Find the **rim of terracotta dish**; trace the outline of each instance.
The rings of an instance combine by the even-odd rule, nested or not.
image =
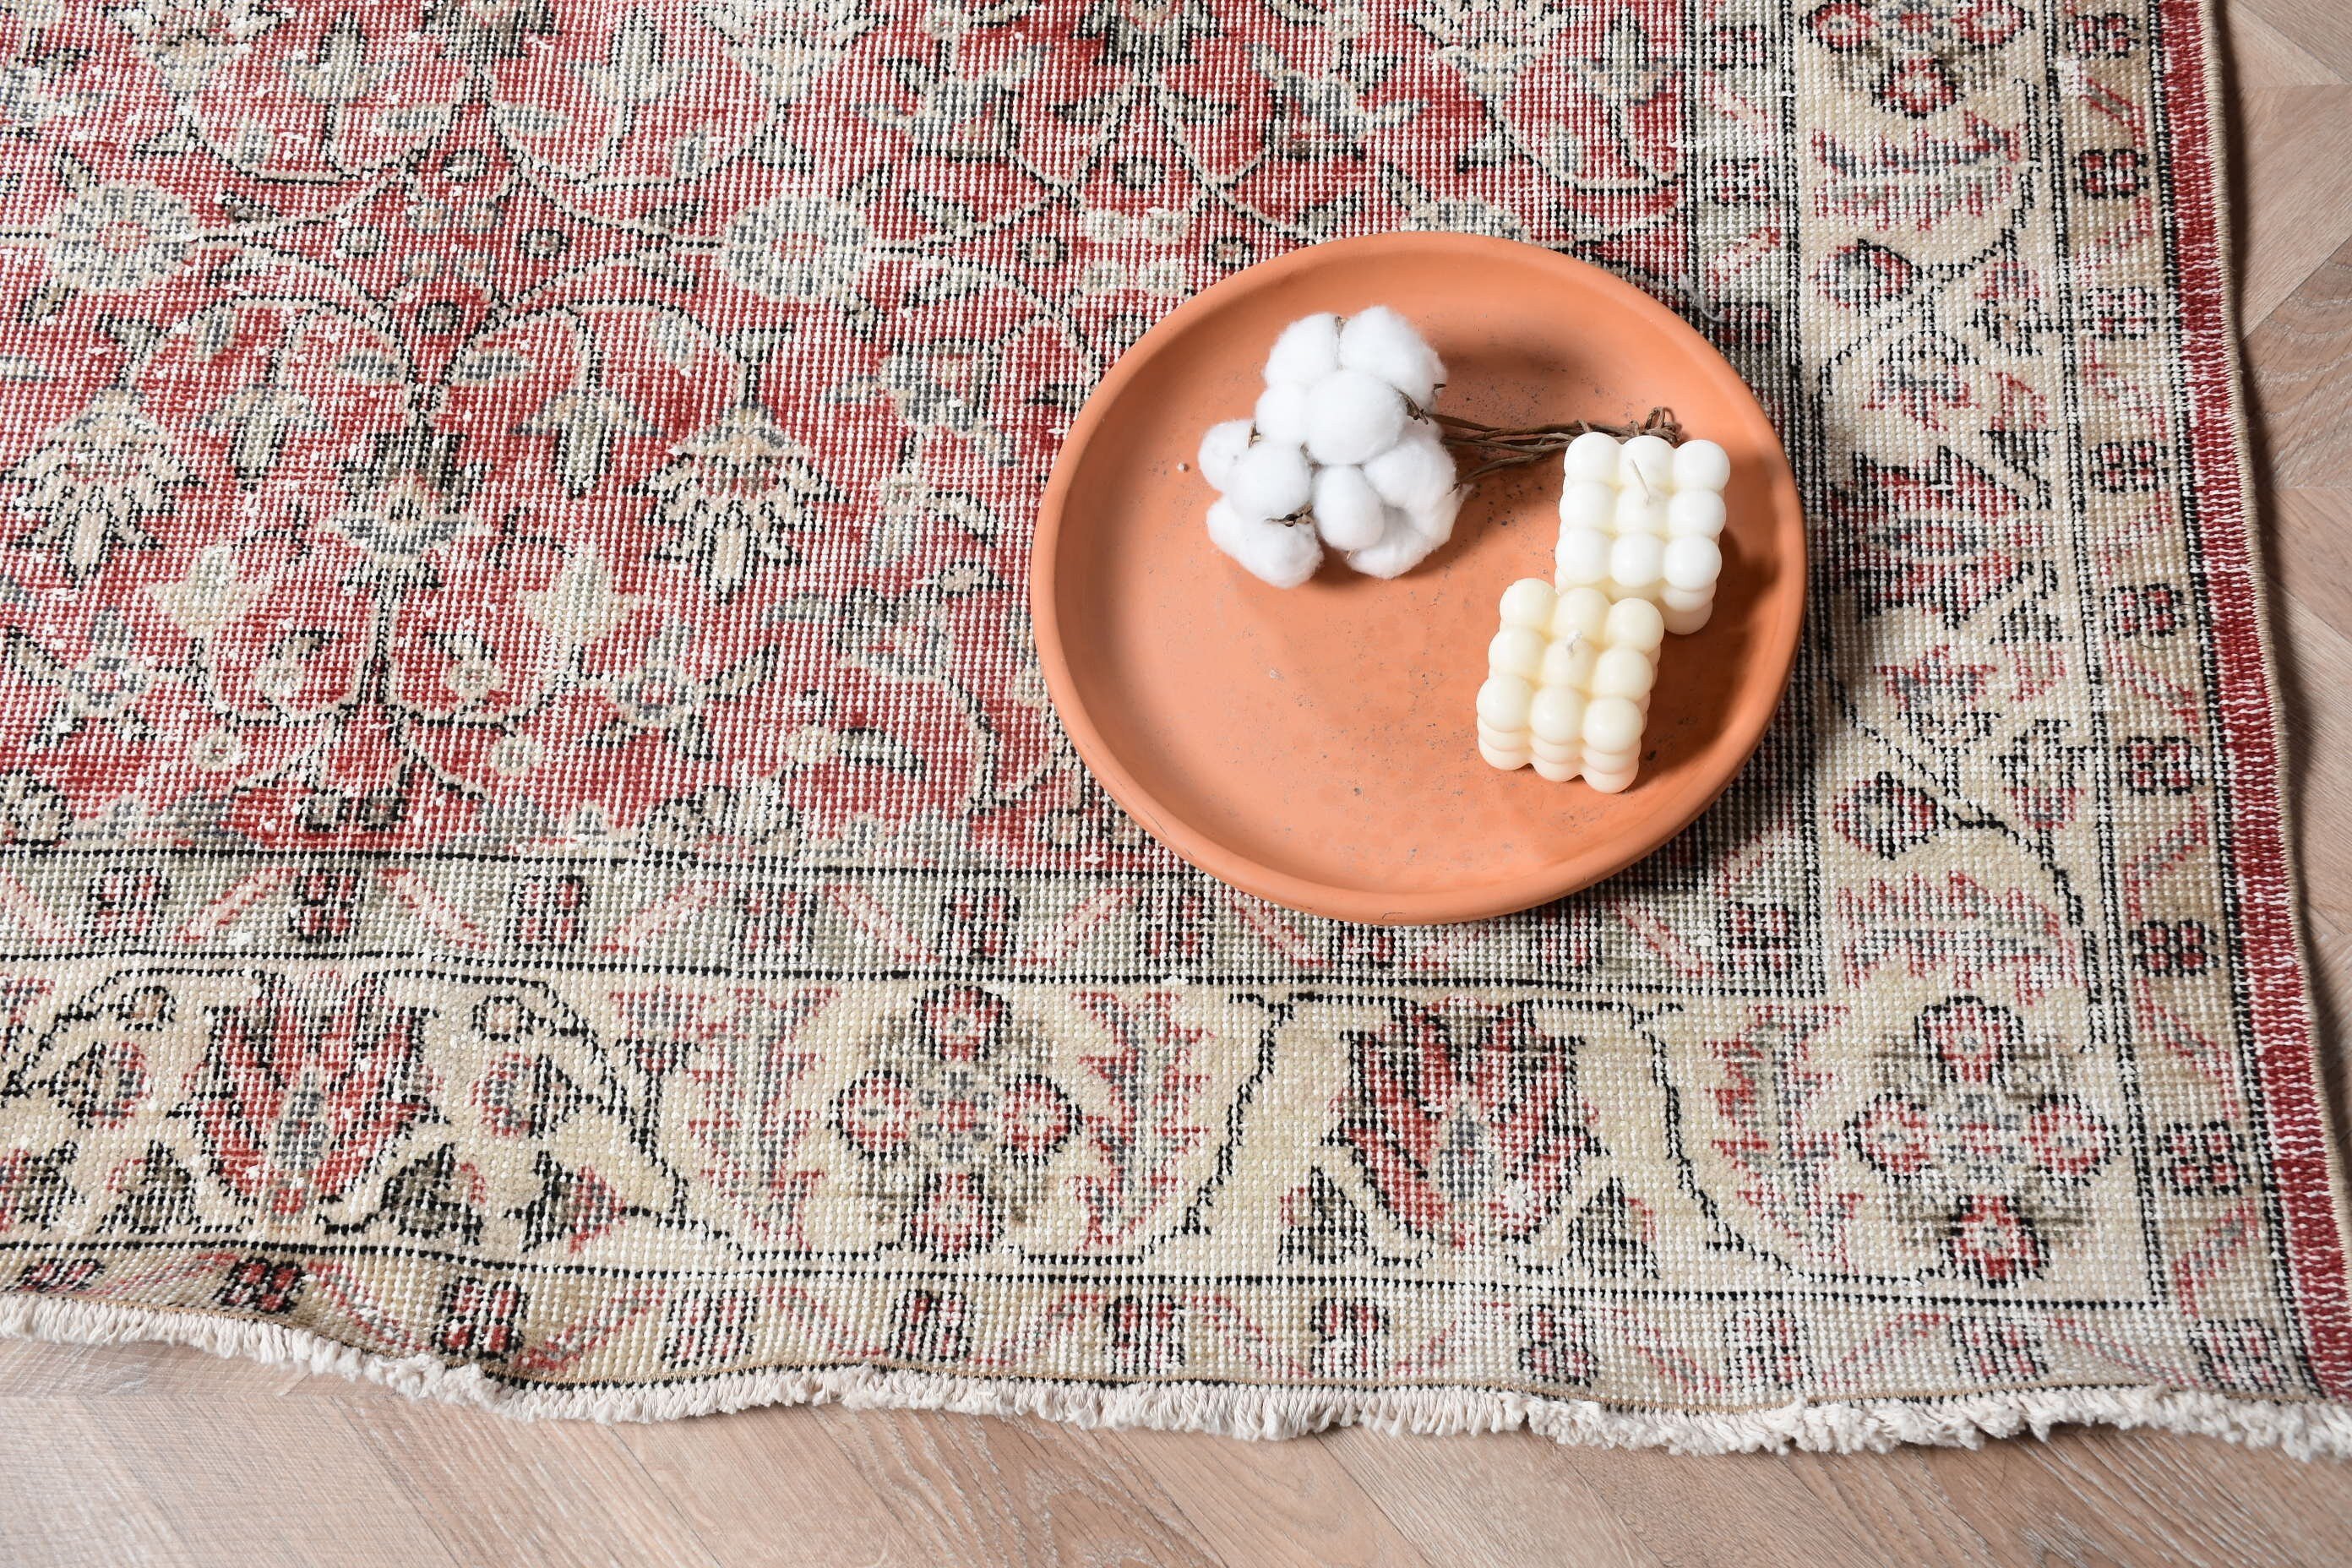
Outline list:
[[[1324,242],[1247,268],[1192,296],[1152,326],[1108,371],[1072,423],[1057,453],[1036,515],[1030,568],[1030,605],[1040,662],[1054,708],[1082,760],[1110,795],[1155,838],[1181,859],[1234,888],[1304,913],[1381,925],[1464,923],[1532,908],[1591,886],[1657,851],[1717,801],[1759,746],[1790,679],[1801,637],[1807,576],[1801,498],[1778,431],[1746,382],[1715,347],[1661,301],[1601,268],[1541,247],[1488,237],[1437,232],[1396,232]],[[1399,891],[1318,881],[1287,873],[1236,852],[1168,811],[1106,742],[1080,697],[1062,639],[1056,603],[1059,546],[1069,488],[1092,436],[1131,380],[1227,296],[1358,254],[1412,248],[1529,263],[1585,279],[1627,310],[1698,347],[1704,374],[1751,410],[1779,461],[1770,479],[1775,525],[1771,544],[1792,547],[1794,592],[1766,645],[1779,656],[1770,701],[1729,731],[1737,749],[1712,784],[1636,836],[1611,836],[1530,872],[1452,889]]]

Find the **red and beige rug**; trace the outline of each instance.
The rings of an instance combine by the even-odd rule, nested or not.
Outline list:
[[[0,23],[0,1327],[62,1339],[172,1339],[531,1414],[644,1417],[825,1398],[1279,1434],[1343,1420],[1712,1448],[1956,1441],[2080,1419],[2193,1428],[2317,1452],[2352,1449],[2344,1206],[2315,1077],[2236,403],[2209,21],[2185,0],[1606,0],[1602,3],[746,0],[11,0]],[[1783,426],[1816,525],[1815,608],[1796,684],[1767,749],[1724,805],[1661,857],[1582,898],[1482,927],[1388,931],[1323,924],[1233,895],[1160,854],[1091,784],[1053,723],[1024,633],[1025,536],[1055,437],[1106,363],[1173,301],[1248,263],[1331,236],[1424,226],[1510,235],[1592,259],[1674,303],[1734,357]]]

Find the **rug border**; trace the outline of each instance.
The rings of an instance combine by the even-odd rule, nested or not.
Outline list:
[[[2352,1197],[2330,1116],[2311,999],[2299,872],[2290,849],[2293,817],[2286,792],[2271,585],[2257,536],[2242,351],[2227,247],[2231,188],[2217,107],[2224,100],[2219,0],[2158,0],[2163,28],[2158,74],[2166,102],[2193,110],[2168,116],[2178,153],[2171,163],[2190,426],[2189,434],[2200,536],[2209,563],[2204,584],[2215,612],[2216,666],[2233,823],[2231,868],[2241,890],[2240,916],[2247,946],[2243,972],[2273,1143],[2273,1168],[2292,1178],[2276,1184],[2309,1370],[2327,1394],[2352,1399]]]
[[[1031,1416],[1083,1427],[1137,1427],[1261,1440],[1286,1439],[1349,1426],[1391,1435],[1453,1436],[1526,1430],[1560,1443],[1709,1455],[1750,1452],[1885,1452],[1905,1445],[1979,1447],[1989,1438],[2048,1435],[2063,1425],[2097,1425],[2200,1434],[2252,1447],[2276,1447],[2294,1458],[2352,1458],[2352,1408],[2327,1402],[2258,1400],[2149,1385],[2001,1391],[1972,1395],[1792,1403],[1741,1412],[1692,1412],[1633,1407],[1479,1389],[1363,1390],[1234,1383],[1166,1382],[1115,1387],[1042,1379],[989,1379],[866,1366],[755,1370],[679,1385],[635,1389],[519,1388],[487,1378],[478,1366],[375,1355],[292,1325],[87,1300],[31,1298],[0,1303],[0,1335],[65,1344],[173,1342],[226,1358],[294,1367],[519,1419],[646,1423],[777,1405],[837,1405],[847,1410],[915,1409],[1002,1417]]]
[[[22,1296],[0,1301],[0,1336],[75,1344],[167,1342],[261,1363],[289,1365],[520,1418],[655,1421],[778,1404],[838,1404],[848,1408],[910,1408],[1279,1439],[1344,1425],[1428,1435],[1528,1429],[1559,1441],[1699,1454],[1764,1450],[1883,1451],[1902,1444],[1978,1447],[1985,1440],[2084,1423],[2194,1433],[2312,1457],[2352,1458],[2352,1408],[2338,1403],[2270,1400],[2149,1385],[1996,1391],[1960,1396],[1806,1402],[1742,1412],[1664,1411],[1479,1389],[1363,1390],[1180,1381],[1116,1387],[1033,1379],[996,1379],[868,1367],[761,1369],[687,1384],[634,1389],[513,1387],[470,1366],[373,1354],[301,1328],[172,1308]],[[2277,1166],[2294,1179],[2278,1187],[2299,1317],[2313,1377],[2336,1400],[2352,1398],[2352,1208],[2318,1054],[2284,767],[2269,583],[2254,530],[2242,354],[2225,233],[2231,190],[2215,107],[2222,100],[2220,0],[2155,0],[2163,30],[2157,75],[2166,100],[2192,112],[2168,116],[2178,153],[2170,166],[2198,524],[2210,559],[2221,716],[2232,785],[2232,861],[2248,952],[2244,973]]]

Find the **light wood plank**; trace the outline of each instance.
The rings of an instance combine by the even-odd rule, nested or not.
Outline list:
[[[542,1568],[716,1568],[723,1561],[707,1550],[688,1521],[611,1428],[589,1423],[530,1423],[520,1436],[509,1417],[410,1401],[368,1387],[332,1403],[332,1412],[388,1474],[399,1497],[426,1500],[433,1531],[455,1563],[529,1563]],[[326,1425],[292,1405],[278,1424],[290,1435],[317,1436]]]
[[[1359,1429],[1331,1433],[1321,1440],[1402,1533],[1433,1563],[1543,1562],[1568,1568],[1643,1568],[1673,1561],[1651,1549],[1615,1506],[1615,1499],[1600,1479],[1615,1468],[1606,1451],[1580,1452],[1569,1463],[1552,1441],[1519,1432],[1480,1438],[1399,1438]]]
[[[1183,1434],[1135,1431],[1107,1435],[1106,1440],[1131,1457],[1177,1504],[1208,1543],[1233,1568],[1317,1568],[1342,1564],[1351,1568],[1439,1568],[1454,1560],[1452,1551],[1424,1556],[1342,1464],[1329,1439],[1318,1436],[1283,1443],[1218,1442]]]
[[[775,1407],[722,1417],[617,1426],[614,1434],[714,1558],[723,1563],[772,1563],[777,1568],[877,1568],[923,1565],[932,1559],[918,1537],[899,1527],[872,1476],[835,1441],[835,1428],[862,1423],[864,1416],[835,1407],[806,1409]]]
[[[2261,422],[2271,485],[2290,489],[2341,487],[2352,469],[2352,241],[2339,247],[2247,336],[2253,407]]]
[[[53,1399],[13,1402],[0,1416],[0,1563],[28,1565],[131,1564],[196,1568],[220,1559],[194,1550],[143,1483],[105,1412],[68,1394]],[[35,1366],[46,1357],[21,1358]]]
[[[2338,1468],[2310,1466],[2272,1450],[2242,1450],[2217,1442],[2193,1443],[2147,1434],[2065,1429],[2045,1443],[1998,1443],[1979,1453],[1931,1451],[1925,1461],[1953,1503],[1979,1522],[1999,1562],[2056,1562],[2229,1568],[2258,1563],[2287,1568],[2341,1564],[2352,1538],[2352,1489],[2341,1484]]]
[[[1149,1473],[1090,1431],[1029,1421],[946,1417],[913,1412],[873,1412],[831,1426],[828,1435],[881,1497],[890,1520],[923,1550],[925,1563],[978,1568],[1002,1563],[1143,1563],[1168,1568],[1223,1568],[1223,1562]]]
[[[2229,7],[2221,19],[2227,52],[2225,58],[2235,92],[2242,94],[2301,86],[2322,86],[2344,82],[2344,76],[2278,28],[2254,9],[2241,5]]]
[[[2339,84],[2250,91],[2239,96],[2243,177],[2234,227],[2240,244],[2239,309],[2244,323],[2263,323],[2352,234],[2352,89]]]
[[[2231,0],[2227,8],[2233,15],[2249,13],[2347,79],[2352,79],[2352,9],[2338,0]]]

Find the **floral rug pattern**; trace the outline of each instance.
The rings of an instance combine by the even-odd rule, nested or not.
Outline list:
[[[2044,1390],[2159,1387],[2296,1403],[2352,1394],[2343,1238],[2280,825],[2281,777],[2235,420],[2207,20],[2183,0],[1608,0],[1587,5],[1339,0],[6,0],[0,35],[0,1299],[104,1304],[159,1337],[192,1317],[285,1325],[376,1357],[469,1367],[518,1400],[665,1389],[697,1409],[772,1369],[901,1368],[998,1383],[1458,1392],[1681,1413]],[[1664,299],[1733,357],[1784,431],[1814,525],[1814,600],[1797,679],[1768,746],[1723,805],[1664,854],[1587,895],[1480,927],[1388,931],[1310,921],[1226,891],[1162,854],[1091,783],[1052,720],[1026,638],[1027,527],[1059,434],[1106,365],[1171,305],[1241,267],[1317,239],[1403,227],[1502,234],[1586,258]]]

